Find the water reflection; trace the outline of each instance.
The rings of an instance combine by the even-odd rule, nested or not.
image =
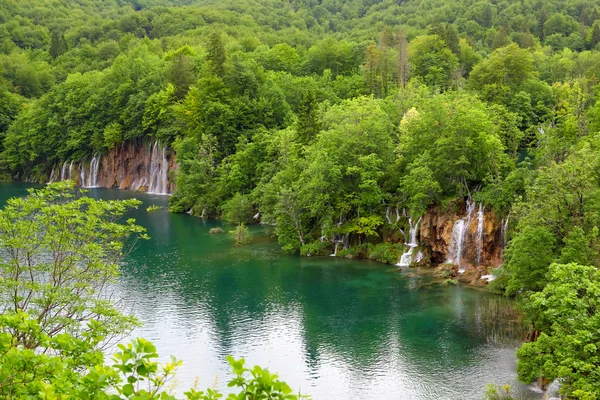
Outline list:
[[[190,386],[198,375],[202,386],[210,386],[217,376],[220,388],[225,391],[228,374],[225,356],[246,357],[248,364],[259,364],[278,372],[293,387],[318,399],[481,399],[487,383],[512,384],[527,398],[534,398],[534,394],[515,382],[514,348],[520,337],[519,326],[505,299],[462,286],[441,287],[429,278],[368,261],[341,260],[332,257],[302,258],[284,255],[262,228],[253,228],[253,244],[237,248],[228,235],[209,235],[209,228],[218,225],[184,215],[168,214],[164,209],[148,214],[145,209],[149,204],[166,205],[166,197],[140,195],[145,204],[132,214],[148,230],[151,240],[140,244],[128,259],[117,288],[145,325],[133,334],[155,341],[164,361],[172,354],[185,361],[179,375],[181,389]],[[89,194],[104,198],[127,198],[131,192],[94,189]]]

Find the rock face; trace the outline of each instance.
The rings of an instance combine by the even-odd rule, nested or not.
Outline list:
[[[127,141],[103,155],[96,155],[92,159],[75,162],[65,163],[61,166],[55,166],[52,172],[50,181],[73,180],[77,186],[88,187],[101,187],[126,189],[159,194],[171,194],[174,189],[174,184],[170,178],[171,173],[178,169],[173,152],[156,141]]]
[[[177,168],[174,159],[174,154],[168,151],[157,142],[151,143],[143,143],[127,142],[118,147],[114,148],[102,157],[98,178],[98,185],[102,187],[126,189],[163,194],[173,193],[174,185],[169,179],[169,173]]]
[[[428,250],[430,259],[432,264],[452,263],[458,266],[460,272],[471,272],[475,270],[481,274],[489,267],[497,267],[502,264],[502,255],[504,244],[503,224],[492,210],[487,210],[468,201],[460,201],[443,210],[441,206],[432,207],[422,218],[420,229],[420,244]]]

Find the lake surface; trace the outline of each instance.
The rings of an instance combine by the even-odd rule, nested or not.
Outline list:
[[[127,259],[117,289],[126,299],[126,304],[145,325],[131,334],[153,340],[165,362],[171,354],[185,362],[178,374],[178,393],[188,388],[198,376],[201,388],[215,383],[226,394],[229,375],[225,356],[245,357],[248,365],[260,365],[278,373],[294,389],[310,395],[316,399],[482,399],[487,383],[510,384],[521,398],[532,399],[540,397],[516,381],[514,349],[518,342],[510,333],[517,322],[500,316],[509,302],[482,290],[461,286],[442,286],[410,269],[402,269],[368,261],[345,260],[332,257],[304,258],[282,254],[267,227],[253,227],[251,244],[236,248],[230,235],[209,235],[209,228],[222,225],[219,221],[206,221],[183,214],[170,214],[164,209],[149,214],[145,208],[150,205],[166,206],[168,197],[104,189],[91,189],[90,196],[107,199],[138,197],[145,203],[133,215],[147,230],[152,240],[141,243]],[[0,184],[0,205],[10,197],[25,194],[27,184]]]

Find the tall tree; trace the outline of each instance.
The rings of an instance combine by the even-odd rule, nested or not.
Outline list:
[[[209,41],[207,50],[208,52],[208,56],[209,68],[212,73],[221,78],[223,78],[224,74],[224,67],[226,59],[226,54],[222,38],[220,33],[215,31],[211,35]]]
[[[398,44],[398,72],[397,74],[399,85],[405,88],[408,81],[409,66],[408,53],[408,43],[403,29],[399,29],[397,40]]]

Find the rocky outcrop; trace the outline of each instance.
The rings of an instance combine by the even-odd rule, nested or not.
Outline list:
[[[159,194],[169,194],[173,192],[174,186],[172,179],[173,172],[178,169],[173,152],[156,141],[128,141],[102,155],[96,155],[90,159],[86,160],[66,162],[60,166],[55,166],[52,172],[50,181],[73,180],[75,185],[85,187],[100,187],[126,189]]]
[[[126,189],[157,193],[172,193],[174,185],[169,176],[178,167],[173,153],[168,151],[157,143],[145,143],[127,142],[118,147],[114,148],[102,157],[98,178],[98,185],[102,187]]]
[[[497,267],[502,264],[502,255],[504,243],[502,222],[493,211],[461,200],[454,203],[445,208],[438,205],[430,209],[422,218],[420,229],[420,245],[426,249],[430,260],[433,265],[450,262],[461,266],[462,272],[468,272],[469,277],[475,270],[479,275],[485,274],[487,267]],[[462,236],[456,225],[457,223],[462,224]],[[461,252],[455,250],[460,243]]]

